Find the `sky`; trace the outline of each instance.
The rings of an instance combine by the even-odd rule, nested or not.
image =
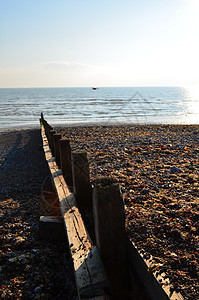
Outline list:
[[[199,54],[199,20],[198,16],[199,6],[199,0],[124,0],[120,1],[106,0],[95,1],[87,0],[7,0],[0,0],[0,88],[25,87],[64,87],[119,86],[198,86]]]

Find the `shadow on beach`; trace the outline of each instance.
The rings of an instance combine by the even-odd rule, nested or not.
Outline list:
[[[33,299],[37,296],[41,296],[47,299],[57,299],[57,295],[73,298],[76,293],[76,289],[73,275],[72,266],[69,255],[66,251],[66,245],[60,242],[53,243],[39,240],[38,236],[39,218],[40,217],[39,204],[43,191],[43,183],[49,175],[48,168],[41,145],[41,141],[40,130],[25,130],[4,132],[0,134],[0,180],[1,184],[0,189],[0,216],[1,224],[0,228],[1,246],[1,253],[0,264],[1,268],[0,279],[2,283],[0,290],[0,294],[2,298],[7,297]]]

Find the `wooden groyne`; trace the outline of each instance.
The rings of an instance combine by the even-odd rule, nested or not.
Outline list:
[[[54,215],[54,222],[51,217],[49,223],[60,230],[64,227],[66,233],[69,251],[73,260],[74,269],[79,299],[150,299],[154,300],[158,299],[169,299],[176,300],[183,299],[182,295],[172,290],[168,280],[164,280],[163,274],[153,274],[153,265],[151,260],[145,260],[134,244],[129,239],[125,231],[125,218],[123,200],[119,184],[112,178],[97,179],[91,187],[89,172],[89,165],[86,151],[79,151],[71,152],[70,139],[65,139],[51,127],[41,113],[41,132],[44,152],[52,178],[55,189],[58,196],[60,209],[62,217],[62,226],[58,225],[59,222]],[[95,238],[92,240],[89,234],[81,213],[81,208],[87,209],[88,207],[93,209]],[[49,235],[48,226],[40,217],[40,232],[42,236]]]

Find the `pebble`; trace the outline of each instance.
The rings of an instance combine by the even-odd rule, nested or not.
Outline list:
[[[181,172],[180,168],[173,166],[170,168],[170,172],[172,173],[176,173]]]
[[[41,287],[39,286],[37,286],[34,290],[35,293],[40,293],[41,291]]]

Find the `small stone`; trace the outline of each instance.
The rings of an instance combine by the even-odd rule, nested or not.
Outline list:
[[[37,294],[41,292],[41,287],[39,286],[37,286],[34,290],[35,293]]]
[[[10,262],[12,263],[17,262],[17,257],[13,257],[15,258],[10,258],[9,261]]]
[[[197,181],[192,177],[190,177],[187,179],[187,183],[195,183]]]
[[[177,173],[181,171],[180,169],[174,166],[173,165],[170,169],[170,173]]]

